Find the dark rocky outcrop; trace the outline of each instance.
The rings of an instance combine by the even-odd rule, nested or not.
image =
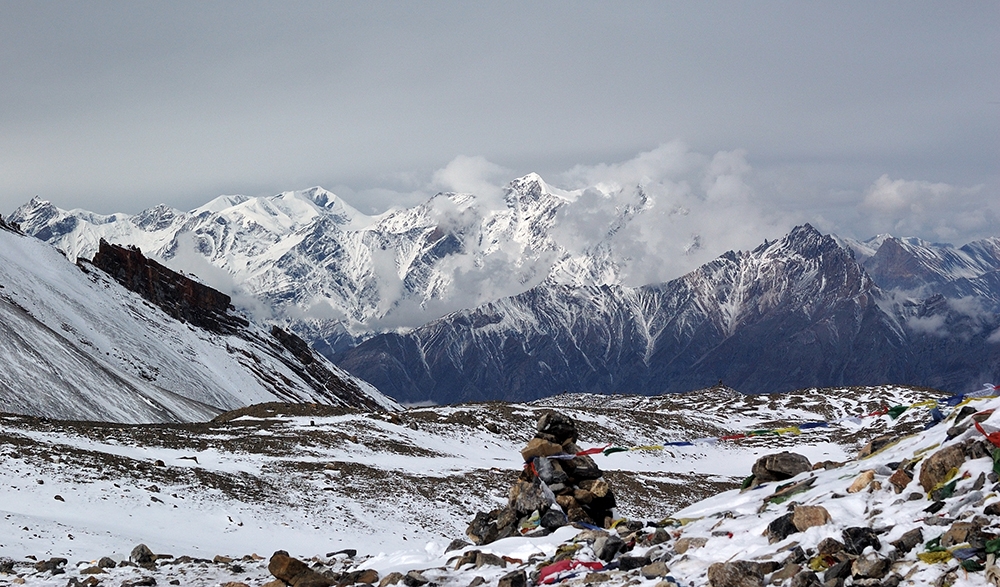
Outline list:
[[[113,245],[101,239],[98,252],[91,261],[92,265],[106,272],[128,289],[139,294],[162,309],[174,318],[220,334],[231,334],[249,325],[247,321],[229,312],[231,299],[228,295],[176,272],[144,256],[138,248]]]

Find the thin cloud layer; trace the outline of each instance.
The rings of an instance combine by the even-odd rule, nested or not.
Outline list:
[[[882,175],[868,189],[858,207],[871,234],[890,233],[897,236],[917,236],[934,241],[950,242],[970,235],[987,236],[996,236],[1000,218],[1000,204],[998,194],[990,194],[981,186],[965,188],[942,183],[918,180],[892,179],[887,175]]]

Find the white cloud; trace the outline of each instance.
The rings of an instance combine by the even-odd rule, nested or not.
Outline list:
[[[509,172],[502,167],[485,159],[481,156],[469,156],[461,155],[456,157],[443,168],[436,171],[433,175],[431,185],[442,190],[475,194],[479,198],[495,200],[501,197],[503,192],[502,179]]]
[[[917,236],[934,241],[951,241],[970,233],[989,234],[996,227],[1000,213],[996,198],[984,193],[982,186],[963,188],[944,183],[914,180],[892,179],[887,175],[882,175],[867,190],[858,206],[863,225],[867,226],[871,234],[890,233],[896,236]]]

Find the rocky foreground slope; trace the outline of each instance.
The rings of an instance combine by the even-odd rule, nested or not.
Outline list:
[[[999,400],[974,400],[967,406],[947,407],[943,393],[905,388],[859,388],[749,397],[724,389],[653,398],[625,397],[562,396],[540,404],[489,404],[413,409],[395,415],[272,404],[245,409],[206,425],[126,427],[3,417],[0,470],[7,481],[0,489],[0,554],[9,557],[0,580],[59,586],[96,579],[106,585],[185,584],[307,585],[308,574],[291,559],[301,560],[327,584],[442,585],[498,584],[505,587],[565,580],[571,584],[654,585],[666,580],[680,585],[851,584],[983,585],[996,533],[997,491],[991,447],[972,422],[989,432],[1000,428]],[[462,546],[476,513],[509,505],[508,489],[524,474],[522,450],[536,434],[536,420],[554,409],[575,419],[580,449],[589,449],[616,501],[614,529],[562,526],[549,533],[522,519],[527,534]],[[795,453],[796,471],[760,457],[783,452]],[[937,415],[948,417],[925,432],[920,430]],[[752,472],[756,478],[745,492],[738,487]],[[871,455],[855,457],[874,438]],[[599,452],[607,446],[647,449]],[[765,471],[789,476],[779,480],[764,478]]]

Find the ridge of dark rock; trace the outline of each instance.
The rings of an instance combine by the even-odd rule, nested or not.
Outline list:
[[[226,294],[174,271],[144,256],[138,248],[113,245],[101,238],[98,252],[93,258],[90,264],[107,273],[125,287],[155,304],[174,318],[220,334],[231,334],[249,325],[246,320],[230,313],[231,298]]]

